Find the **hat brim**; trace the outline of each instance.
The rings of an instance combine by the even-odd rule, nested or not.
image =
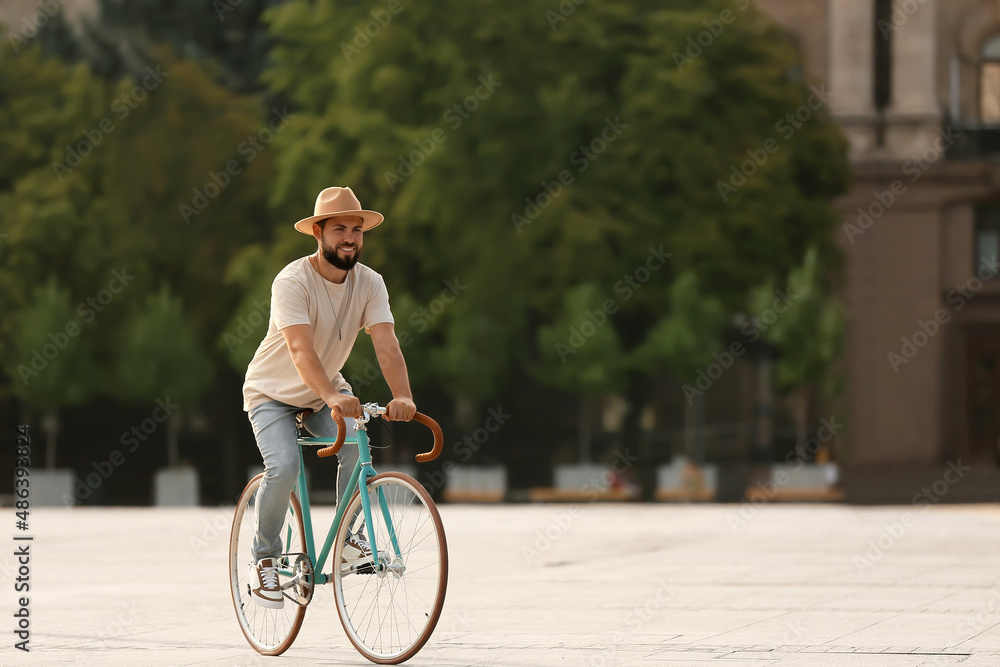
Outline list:
[[[298,221],[294,226],[296,230],[304,234],[311,236],[313,235],[312,228],[313,223],[329,219],[341,217],[361,217],[363,221],[362,231],[364,232],[374,228],[383,222],[384,216],[380,213],[368,210],[362,210],[360,211],[347,211],[329,214],[314,215]]]

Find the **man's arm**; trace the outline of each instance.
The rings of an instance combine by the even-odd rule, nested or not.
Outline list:
[[[331,408],[338,407],[343,416],[355,418],[362,416],[359,398],[338,393],[335,389],[320,361],[314,347],[314,335],[312,326],[308,324],[299,324],[285,327],[281,331],[295,366],[302,380]]]
[[[380,367],[394,398],[387,406],[387,412],[386,416],[389,420],[410,421],[416,413],[416,407],[413,401],[408,379],[407,370],[398,340],[394,332],[394,325],[388,321],[368,327]]]

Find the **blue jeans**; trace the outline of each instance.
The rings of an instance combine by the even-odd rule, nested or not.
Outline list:
[[[281,552],[281,531],[292,492],[296,485],[300,466],[299,448],[296,441],[295,414],[302,409],[276,401],[269,401],[253,408],[248,414],[265,467],[264,476],[256,496],[256,519],[257,531],[252,548],[253,560],[279,556]],[[337,437],[337,428],[328,408],[304,417],[305,429],[315,437]],[[358,458],[356,446],[345,445],[338,454],[341,466],[337,473],[337,494],[341,497]],[[346,437],[353,437],[355,433],[353,419],[345,417]],[[348,474],[340,475],[341,469],[347,470]],[[340,393],[351,395],[345,390]]]

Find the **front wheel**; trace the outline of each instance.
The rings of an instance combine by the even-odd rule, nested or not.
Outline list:
[[[444,601],[448,574],[448,559],[446,539],[439,512],[425,489],[413,478],[397,472],[387,472],[374,477],[349,502],[338,530],[333,557],[333,584],[338,613],[349,639],[361,654],[377,664],[398,664],[415,655],[430,637],[440,616]],[[378,556],[378,564],[370,553],[355,561],[344,560],[344,546],[349,532],[371,543]],[[373,526],[366,526],[360,494],[363,490],[369,496]]]
[[[302,624],[306,608],[297,604],[286,596],[283,609],[271,609],[259,605],[251,598],[249,568],[252,562],[251,551],[256,529],[256,497],[264,473],[253,478],[246,486],[237,504],[230,537],[229,571],[233,603],[241,630],[252,647],[263,655],[279,655],[290,647],[297,635]],[[283,555],[278,559],[282,574],[278,579],[284,592],[297,592],[295,587],[302,587],[304,575],[311,579],[312,567],[305,574],[297,554],[305,554],[304,531],[300,504],[297,496],[293,491],[281,531]],[[290,572],[296,572],[292,579],[286,575]]]

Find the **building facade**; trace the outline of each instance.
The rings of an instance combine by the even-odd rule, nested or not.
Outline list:
[[[847,258],[844,290],[850,317],[846,362],[848,427],[843,462],[850,466],[932,466],[956,459],[995,469],[1000,459],[1000,279],[994,280],[1000,243],[1000,49],[1000,2],[995,0],[755,0],[758,7],[786,29],[799,46],[807,73],[830,90],[830,110],[848,137],[853,174],[852,188],[837,203],[844,221],[837,235]]]

